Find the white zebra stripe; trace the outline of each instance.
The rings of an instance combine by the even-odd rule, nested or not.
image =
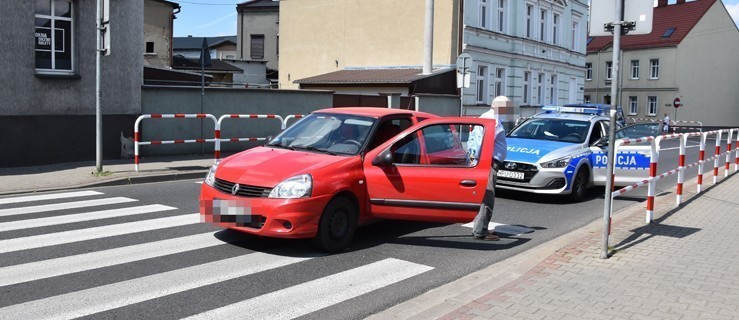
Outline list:
[[[151,205],[123,208],[83,213],[34,219],[30,219],[0,223],[0,232],[7,231],[41,227],[55,225],[78,222],[95,220],[118,217],[158,212],[177,209],[176,208],[157,204]]]
[[[237,303],[192,316],[185,319],[217,319],[242,318],[247,314],[249,318],[258,319],[293,319],[384,287],[428,271],[434,269],[432,267],[392,258],[384,260],[277,291]]]
[[[4,209],[0,210],[0,217],[26,214],[44,212],[59,210],[71,209],[106,205],[124,203],[138,201],[138,200],[122,197],[113,197],[115,198],[110,198],[91,200],[80,201],[60,203],[25,207]]]
[[[112,225],[76,230],[67,231],[13,239],[4,240],[0,241],[0,253],[4,253],[37,248],[75,242],[127,234],[154,230],[199,223],[200,221],[199,214],[195,213],[193,214],[181,215],[170,217],[140,221]]]
[[[178,253],[226,244],[221,240],[217,239],[212,231],[208,233],[182,237],[100,251],[64,257],[29,263],[0,268],[0,287],[20,283],[42,279],[78,272],[90,270],[153,258]]]
[[[284,266],[308,260],[311,257],[294,257],[275,255],[263,253],[250,254],[162,273],[47,298],[11,306],[0,309],[0,318],[29,319],[65,319],[81,317],[165,296],[217,283]]]
[[[48,200],[63,199],[67,198],[89,196],[96,195],[100,195],[104,193],[93,191],[77,191],[79,192],[74,192],[51,194],[41,195],[27,196],[6,198],[0,199],[0,204],[8,204],[26,202]]]

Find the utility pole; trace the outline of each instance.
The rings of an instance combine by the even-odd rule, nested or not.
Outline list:
[[[434,0],[425,0],[425,18],[424,41],[424,49],[423,74],[432,74],[433,56],[433,36],[434,30],[433,26],[434,22]]]
[[[95,52],[96,56],[96,64],[95,89],[96,93],[95,97],[96,113],[96,173],[102,173],[103,170],[102,165],[102,125],[101,100],[101,66],[102,44],[102,40],[101,42],[103,28],[102,17],[102,0],[96,0],[96,48]]]

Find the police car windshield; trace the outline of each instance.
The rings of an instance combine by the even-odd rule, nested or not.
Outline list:
[[[514,138],[519,138],[545,140],[572,143],[583,143],[587,137],[590,122],[567,119],[539,118],[537,119],[531,119],[526,122],[512,131],[508,136]]]

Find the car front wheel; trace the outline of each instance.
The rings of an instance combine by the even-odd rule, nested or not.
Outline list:
[[[581,202],[585,199],[587,192],[588,178],[588,174],[586,169],[579,169],[572,182],[571,192],[568,198],[573,202]]]
[[[332,200],[325,208],[320,220],[318,232],[313,242],[321,249],[327,252],[336,253],[345,249],[351,241],[354,235],[357,223],[357,208],[351,200],[345,197],[340,197]]]

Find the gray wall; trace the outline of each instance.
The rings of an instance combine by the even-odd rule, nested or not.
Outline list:
[[[315,110],[332,107],[332,92],[326,91],[213,88],[206,88],[203,103],[202,113],[213,114],[217,118],[225,114],[276,114],[284,117],[291,114],[307,114]],[[200,96],[200,88],[186,88],[146,86],[142,88],[142,114],[201,113]],[[139,129],[142,134],[142,141],[208,138],[214,138],[214,126],[212,120],[202,120],[202,135],[201,133],[201,119],[147,119],[142,121]],[[275,119],[224,119],[221,138],[237,138],[274,136],[280,132],[280,121]],[[206,143],[201,146],[197,144],[142,146],[141,155],[194,154],[212,154],[214,143]],[[264,142],[223,142],[221,149],[224,153],[235,152],[266,143]],[[126,136],[133,136],[133,125],[132,127]]]
[[[443,95],[417,94],[419,99],[418,104],[418,111],[426,112],[443,116],[453,116],[455,117],[460,115],[460,96]]]
[[[74,35],[76,76],[71,78],[54,78],[40,77],[35,74],[34,19],[34,1],[0,1],[0,52],[0,79],[4,85],[0,87],[0,112],[1,116],[52,115],[88,115],[95,114],[95,1],[75,1],[73,29]],[[112,55],[103,58],[102,87],[105,88],[102,95],[103,113],[112,115],[135,114],[140,110],[140,87],[143,83],[143,1],[111,1],[111,15]]]

